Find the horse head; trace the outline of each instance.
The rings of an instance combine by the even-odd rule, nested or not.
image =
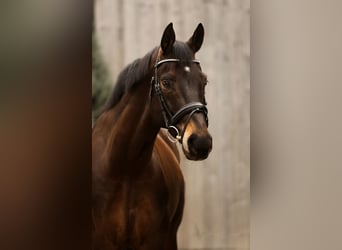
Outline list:
[[[154,74],[151,83],[151,98],[154,98],[154,104],[159,108],[159,112],[153,112],[158,114],[158,118],[164,128],[168,129],[170,141],[179,141],[182,145],[183,151],[186,157],[191,160],[202,160],[207,158],[212,148],[212,138],[208,130],[208,120],[205,96],[205,88],[207,84],[207,77],[202,71],[199,61],[195,59],[195,55],[202,46],[204,35],[204,29],[202,24],[198,25],[190,39],[186,42],[176,41],[175,33],[171,22],[166,28],[162,36],[160,46],[154,66]]]

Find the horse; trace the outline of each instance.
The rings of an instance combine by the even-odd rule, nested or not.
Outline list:
[[[192,160],[203,160],[207,158],[212,149],[212,138],[208,130],[208,113],[205,98],[206,75],[202,72],[199,61],[195,59],[195,54],[202,46],[204,35],[203,24],[199,24],[191,37],[187,42],[176,41],[172,22],[164,30],[160,44],[145,55],[126,66],[119,75],[114,89],[93,128],[92,135],[92,248],[106,250],[127,250],[131,249],[148,250],[177,250],[177,232],[183,216],[185,184],[180,165],[180,156],[175,142],[179,142],[187,159]]]

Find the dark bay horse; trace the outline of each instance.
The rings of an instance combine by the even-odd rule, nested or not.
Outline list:
[[[113,92],[103,112],[98,119],[93,129],[92,135],[93,215],[93,249],[105,249],[126,250],[130,249],[153,250],[177,250],[177,231],[182,219],[184,200],[184,181],[180,166],[180,158],[175,142],[180,142],[185,156],[191,160],[204,160],[212,149],[212,139],[208,131],[208,122],[204,91],[207,79],[195,57],[203,42],[204,32],[202,24],[198,25],[191,38],[186,42],[175,41],[175,33],[171,22],[163,33],[160,46],[154,49],[142,58],[136,60],[125,68],[120,74]]]

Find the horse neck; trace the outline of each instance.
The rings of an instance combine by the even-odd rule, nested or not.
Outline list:
[[[154,142],[160,128],[160,125],[152,121],[149,99],[149,82],[147,79],[145,82],[141,82],[131,93],[126,93],[121,100],[110,112],[109,116],[114,122],[114,127],[112,122],[110,127],[108,140],[106,145],[106,149],[110,166],[115,166],[120,167],[119,165],[123,163],[128,166],[134,166],[138,164],[142,165],[151,159]]]

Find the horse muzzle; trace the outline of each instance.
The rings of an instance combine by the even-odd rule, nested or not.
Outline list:
[[[185,136],[183,139],[183,150],[186,157],[190,160],[203,160],[207,158],[212,149],[212,138],[210,134],[209,133],[201,134],[192,133],[190,136]]]

